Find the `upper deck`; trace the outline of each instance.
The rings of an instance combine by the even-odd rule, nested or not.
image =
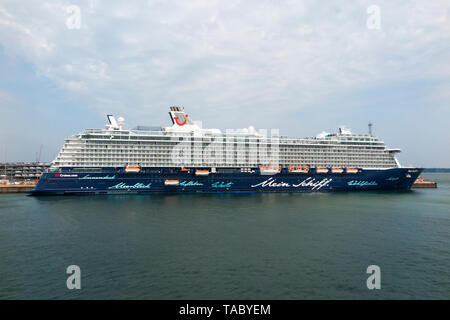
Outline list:
[[[268,135],[266,130],[257,131],[252,127],[234,130],[205,129],[198,125],[179,107],[172,107],[169,112],[173,125],[169,127],[159,128],[139,127],[129,130],[124,128],[124,119],[108,116],[109,123],[105,129],[86,129],[82,132],[67,139],[60,153],[54,162],[54,166],[121,166],[132,163],[150,167],[157,166],[190,165],[185,157],[180,161],[174,155],[174,150],[178,148],[186,149],[191,161],[196,162],[200,156],[206,165],[215,166],[245,167],[262,164],[323,166],[388,168],[400,166],[394,155],[400,149],[387,149],[383,141],[372,135],[353,134],[348,128],[340,127],[338,133],[322,133],[314,137],[298,138],[279,136],[277,130]]]

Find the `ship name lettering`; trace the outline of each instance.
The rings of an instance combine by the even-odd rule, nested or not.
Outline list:
[[[295,188],[302,187],[309,187],[313,190],[318,190],[324,187],[328,186],[332,179],[328,178],[323,179],[319,181],[313,178],[310,177],[302,181],[297,184],[291,184],[286,182],[280,181],[282,182],[277,182],[275,178],[270,178],[260,183],[250,186],[253,187],[291,187]]]
[[[330,178],[326,178],[319,181],[316,181],[316,179],[310,177],[305,180],[301,182],[298,184],[294,184],[293,187],[311,187],[312,190],[318,190],[329,185],[329,183],[333,180]]]
[[[273,178],[269,178],[269,179],[255,185],[251,185],[251,187],[259,187],[257,186],[264,187],[288,187],[292,186],[288,183],[284,182],[275,182],[277,181]]]

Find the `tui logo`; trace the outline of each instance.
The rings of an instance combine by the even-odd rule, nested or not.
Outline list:
[[[180,126],[181,126],[185,125],[187,121],[188,116],[187,114],[185,115],[180,116],[182,117],[179,116],[175,116],[174,119],[176,123]],[[180,118],[183,118],[181,119],[180,120],[179,122],[179,117]]]

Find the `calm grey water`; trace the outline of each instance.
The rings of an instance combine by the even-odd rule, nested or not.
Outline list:
[[[427,174],[423,176],[439,182],[438,189],[394,192],[314,194],[181,195],[84,196],[35,198],[16,194],[0,195],[0,299],[9,299],[237,299],[450,299],[450,174]],[[381,290],[368,290],[366,286],[366,267],[373,264],[381,267]],[[66,267],[73,264],[80,266],[82,290],[66,289]]]

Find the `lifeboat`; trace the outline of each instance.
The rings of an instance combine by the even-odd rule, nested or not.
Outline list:
[[[260,166],[260,174],[263,175],[273,175],[281,172],[281,168],[276,166]]]
[[[125,168],[125,172],[129,173],[132,172],[136,173],[140,172],[141,168],[140,170],[140,167],[134,167],[128,166],[126,167]]]
[[[292,173],[307,173],[309,172],[309,168],[305,166],[301,166],[295,167],[297,166],[290,166],[292,167],[288,167],[288,171]]]
[[[179,184],[179,180],[172,180],[166,179],[164,182],[165,185],[168,186],[178,186]]]
[[[340,168],[333,168],[331,169],[332,173],[343,173],[344,169]]]
[[[358,171],[358,169],[354,168],[346,168],[346,172],[349,173],[357,173]]]
[[[190,169],[188,169],[183,167],[182,166],[180,170],[183,172],[190,172]]]
[[[200,176],[207,176],[211,173],[210,172],[209,170],[202,170],[198,169],[196,170],[195,171],[195,175]]]
[[[316,168],[316,173],[328,173],[329,169],[327,168]]]

